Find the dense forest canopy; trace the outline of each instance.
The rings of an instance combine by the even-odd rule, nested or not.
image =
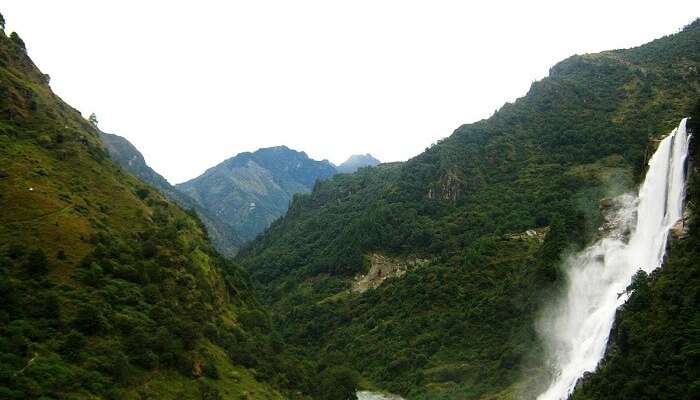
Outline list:
[[[532,377],[543,371],[535,367],[539,346],[532,324],[541,304],[556,294],[562,280],[558,269],[562,252],[578,249],[594,238],[601,222],[600,199],[632,190],[643,175],[645,162],[653,150],[653,139],[672,130],[691,109],[699,94],[700,26],[697,21],[679,33],[636,48],[570,57],[551,68],[549,77],[533,84],[526,96],[504,106],[490,118],[460,127],[450,136],[405,163],[383,165],[318,183],[310,195],[296,195],[287,215],[240,253],[238,259],[250,271],[263,294],[263,302],[273,307],[276,323],[283,335],[301,353],[341,354],[371,382],[414,398],[473,398],[497,393],[506,398],[529,387],[521,380],[524,367]],[[396,262],[417,257],[431,262],[359,295],[350,290],[354,277],[368,272],[374,252],[395,258]],[[517,239],[525,231],[546,232],[545,238]]]

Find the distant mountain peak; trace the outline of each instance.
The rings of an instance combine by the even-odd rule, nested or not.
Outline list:
[[[279,145],[277,146],[272,146],[268,147],[260,148],[254,151],[253,153],[278,152],[290,152],[306,154],[302,151],[298,151],[290,148],[285,145]]]
[[[282,145],[264,148],[251,152],[243,152],[209,169],[199,177],[177,185],[178,189],[193,197],[201,206],[220,217],[227,224],[240,234],[244,240],[250,240],[265,229],[273,221],[285,213],[294,194],[310,192],[318,179],[325,179],[334,175],[337,171],[328,160],[319,161],[309,158],[307,154]]]
[[[380,164],[381,162],[369,153],[364,154],[358,154],[352,155],[343,163],[336,167],[337,171],[341,173],[351,173],[356,171],[357,169],[368,166],[374,166]]]

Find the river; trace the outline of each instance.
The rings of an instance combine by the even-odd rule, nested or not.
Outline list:
[[[404,400],[403,398],[397,395],[381,393],[377,392],[365,391],[358,391],[357,396],[358,400]]]

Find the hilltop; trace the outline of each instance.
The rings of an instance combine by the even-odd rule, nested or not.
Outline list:
[[[375,166],[381,163],[378,159],[374,158],[371,154],[367,153],[368,154],[358,154],[350,156],[346,161],[336,167],[337,171],[341,173],[352,173],[358,170],[359,168],[369,166]]]

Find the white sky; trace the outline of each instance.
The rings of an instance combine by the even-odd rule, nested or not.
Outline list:
[[[700,15],[700,1],[443,1],[319,0],[191,1],[1,0],[0,9],[7,21],[7,32],[17,31],[27,44],[29,54],[43,71],[51,75],[52,89],[86,116],[95,111],[103,130],[125,136],[143,152],[149,164],[172,182],[181,182],[238,153],[281,144],[307,152],[311,157],[339,163],[352,154],[369,152],[383,161],[406,160],[460,126],[489,116],[504,103],[524,95],[532,82],[545,76],[552,64],[574,54],[635,46],[676,31]]]

